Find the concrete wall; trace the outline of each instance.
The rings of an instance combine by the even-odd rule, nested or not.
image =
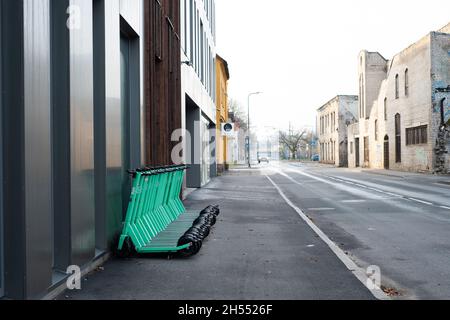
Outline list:
[[[348,167],[351,168],[356,168],[357,166],[356,151],[356,146],[355,141],[357,140],[355,139],[359,137],[359,123],[358,122],[352,124],[348,126],[348,156]]]
[[[377,52],[372,52],[362,51],[359,56],[359,76],[360,82],[359,86],[360,98],[359,100],[360,106],[359,118],[363,118],[367,119],[370,115],[374,101],[377,100],[379,90],[382,82],[386,77],[386,67],[387,69],[386,60]]]
[[[399,170],[418,171],[430,171],[433,167],[433,150],[434,142],[429,133],[428,144],[410,146],[406,146],[406,128],[416,127],[423,125],[427,125],[430,134],[434,129],[430,121],[431,105],[431,81],[430,77],[431,63],[430,36],[427,36],[419,41],[397,55],[393,59],[386,84],[388,107],[388,119],[386,123],[386,130],[385,134],[389,136],[390,140],[390,168]],[[396,164],[395,157],[395,115],[400,113],[401,119],[401,162]],[[400,81],[400,95],[398,99],[395,98],[395,77],[398,73]],[[409,93],[407,96],[404,91],[405,81],[405,70],[408,69],[409,79]],[[378,106],[383,98],[380,97]]]
[[[339,110],[338,129],[337,127],[339,138],[338,140],[339,144],[339,148],[335,151],[339,153],[338,154],[339,162],[335,164],[341,167],[348,167],[348,145],[350,140],[348,138],[348,131],[347,127],[351,124],[357,121],[359,100],[358,96],[339,96]]]
[[[359,56],[358,61],[358,73],[360,98],[359,103],[359,134],[358,138],[360,143],[359,148],[359,158],[361,167],[370,167],[370,162],[372,158],[369,152],[369,159],[365,159],[365,139],[369,138],[369,145],[375,141],[370,138],[370,121],[368,121],[375,103],[377,100],[381,85],[386,77],[387,67],[388,69],[387,61],[377,52],[362,51]]]
[[[337,165],[339,164],[339,154],[338,149],[339,143],[339,133],[337,129],[339,121],[339,97],[335,97],[319,109],[317,119],[318,119],[319,137],[319,142],[320,162],[323,163]]]

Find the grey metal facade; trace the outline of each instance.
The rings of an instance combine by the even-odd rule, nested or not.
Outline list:
[[[119,231],[127,198],[123,196],[123,189],[130,182],[126,170],[141,165],[142,135],[141,116],[143,103],[141,89],[142,58],[141,54],[143,1],[138,0],[0,0],[1,68],[1,114],[0,177],[3,182],[0,186],[0,296],[16,299],[30,299],[43,297],[60,279],[56,275],[63,275],[69,265],[87,266],[100,252],[107,250],[115,234]],[[131,45],[129,60],[129,93],[125,104],[121,86],[123,75],[120,62],[120,40],[124,33],[129,37]],[[67,16],[69,5],[74,6],[79,15]],[[79,19],[70,29],[67,24],[69,18]],[[4,269],[1,263],[4,255]]]

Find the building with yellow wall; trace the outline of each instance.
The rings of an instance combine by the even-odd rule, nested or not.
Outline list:
[[[218,55],[217,54],[216,63],[216,106],[217,110],[216,114],[217,128],[216,151],[217,163],[217,171],[219,174],[228,169],[227,159],[228,155],[227,152],[228,138],[222,135],[221,128],[221,124],[225,123],[229,121],[228,98],[228,81],[230,78],[229,70],[227,61]]]

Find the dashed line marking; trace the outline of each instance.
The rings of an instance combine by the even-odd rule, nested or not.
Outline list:
[[[413,198],[408,198],[409,200],[420,203],[432,206],[436,206],[433,203],[417,199]]]
[[[450,207],[446,206],[439,205],[434,203],[418,199],[409,197],[403,195],[397,194],[368,186],[343,179],[325,175],[323,174],[317,174],[323,178],[327,178],[334,181],[358,187],[363,189],[370,190],[376,192],[407,201],[411,201],[422,204],[437,208],[445,209],[446,210],[450,210]],[[294,170],[301,174],[305,175],[322,182],[326,182],[326,180],[313,175],[307,174],[298,170]],[[291,180],[297,183],[294,179],[290,177],[286,174],[282,173],[283,175],[287,177]]]

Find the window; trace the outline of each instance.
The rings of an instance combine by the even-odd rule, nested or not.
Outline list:
[[[323,134],[323,118],[321,115],[320,120],[320,133]]]
[[[181,20],[182,18],[181,25],[181,33],[182,43],[184,52],[188,57],[188,24],[188,0],[182,0],[181,3]]]
[[[388,120],[387,103],[387,98],[385,98],[384,101],[384,118],[386,122]]]
[[[363,77],[364,76],[360,75],[359,83],[360,101],[360,118],[363,118],[364,116],[364,97],[363,81]]]
[[[379,130],[378,125],[378,120],[375,120],[374,126],[375,130],[375,141],[378,141],[378,134]]]
[[[190,31],[189,29],[190,34],[189,38],[190,42],[189,50],[191,63],[195,65],[196,64],[195,59],[194,39],[195,29],[195,21],[194,4],[194,0],[190,0],[189,5],[189,22],[190,23],[186,24],[190,26]]]
[[[202,83],[205,84],[204,78],[205,62],[205,53],[204,48],[205,50],[204,35],[204,29],[203,22],[200,21],[200,27],[199,32],[200,32],[199,36],[200,40],[199,46],[200,54],[200,78]]]
[[[413,145],[424,144],[428,143],[428,127],[429,126],[425,125],[423,126],[415,127],[406,129],[406,145]]]
[[[334,113],[331,113],[330,118],[330,123],[331,121],[330,128],[331,128],[330,132],[333,133],[334,129]]]
[[[405,96],[408,96],[409,94],[409,71],[407,68],[405,71],[405,89],[404,87],[405,92]]]
[[[395,78],[395,99],[399,99],[399,75],[397,74]]]
[[[396,162],[397,163],[401,163],[402,159],[401,154],[401,118],[400,114],[396,114],[395,119],[395,131],[396,135],[395,140]]]

